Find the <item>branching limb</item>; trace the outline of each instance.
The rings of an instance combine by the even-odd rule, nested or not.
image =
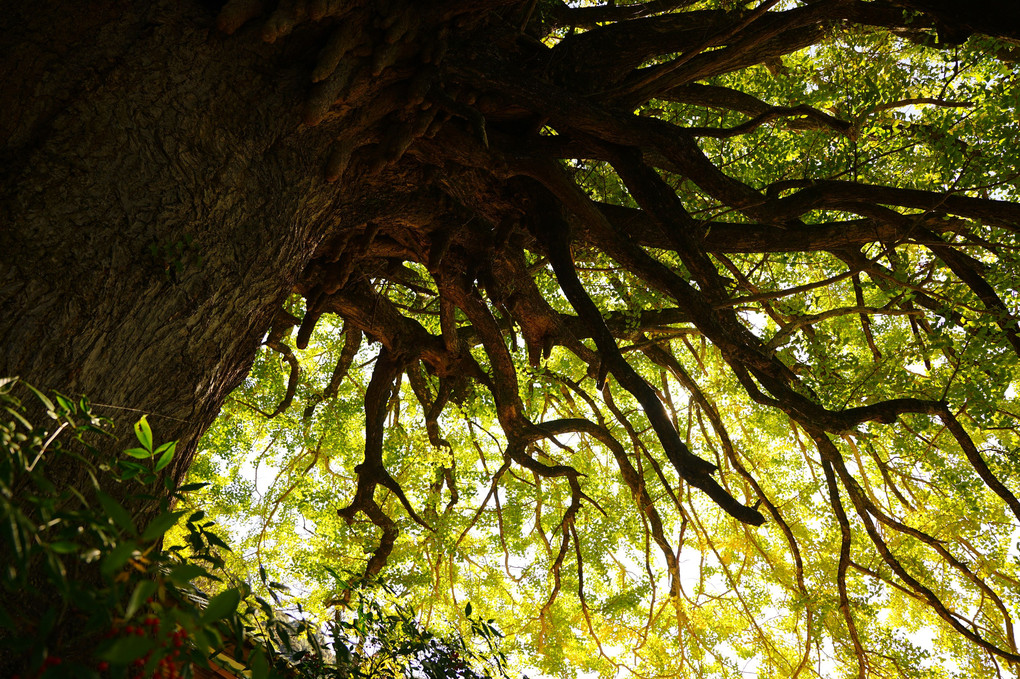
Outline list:
[[[593,28],[603,23],[629,20],[669,11],[692,4],[695,0],[651,0],[645,3],[617,6],[614,1],[607,4],[585,7],[571,7],[564,3],[559,2],[552,4],[552,24],[570,26],[581,28]]]
[[[839,496],[839,491],[833,471],[831,462],[825,459],[823,454],[823,468],[831,505],[835,513],[840,530],[840,552],[837,575],[837,584],[839,592],[840,610],[846,623],[856,655],[859,679],[864,679],[866,675],[867,660],[865,651],[861,643],[850,605],[849,596],[847,590],[846,575],[851,563],[851,531],[848,519]]]
[[[279,309],[272,327],[265,342],[266,346],[281,354],[290,367],[287,389],[283,398],[274,411],[266,416],[270,419],[286,411],[292,402],[295,394],[300,374],[300,366],[290,347],[283,341],[283,337],[289,334],[290,329],[298,323],[297,319],[283,309]]]
[[[361,331],[346,322],[343,333],[345,338],[344,345],[336,366],[332,374],[328,385],[319,398],[311,400],[302,415],[306,420],[312,416],[317,405],[321,402],[335,397],[343,380],[347,375],[353,363],[355,356],[361,345],[363,336]]]
[[[634,467],[621,444],[604,426],[587,420],[575,418],[542,423],[538,425],[541,430],[557,433],[564,433],[568,431],[579,431],[589,434],[608,448],[615,458],[623,479],[631,492],[640,513],[647,518],[652,538],[661,551],[671,577],[670,593],[674,596],[679,596],[679,569],[675,554],[666,536],[662,519],[652,499],[648,493],[644,480],[641,475]]]
[[[594,340],[611,373],[642,405],[647,416],[664,448],[667,457],[683,478],[705,492],[728,513],[742,521],[758,525],[765,520],[757,511],[741,505],[708,475],[715,470],[715,466],[694,455],[682,441],[655,393],[622,356],[598,309],[588,296],[577,277],[569,247],[566,224],[550,210],[556,209],[551,206],[544,211],[546,218],[539,234],[547,247],[552,265],[560,285],[571,304],[592,331]]]
[[[838,474],[852,501],[856,511],[866,531],[881,557],[898,577],[925,600],[934,612],[955,630],[986,651],[1013,662],[1020,662],[1020,656],[1013,650],[1007,651],[986,639],[966,625],[957,614],[948,609],[937,595],[913,576],[894,555],[869,515],[872,513],[863,494],[857,490],[856,484],[846,469],[838,450],[825,434],[815,429],[809,430],[822,456],[823,465],[827,465],[826,472],[831,495],[836,490],[833,470]]]
[[[832,180],[812,181],[809,187],[801,189],[789,197],[772,200],[764,207],[764,212],[779,221],[796,218],[812,210],[828,208],[853,211],[857,208],[866,208],[870,211],[880,204],[936,212],[945,212],[995,225],[1020,233],[1020,205],[1011,202],[926,191]]]
[[[986,485],[1004,501],[1014,515],[1020,520],[1020,501],[998,478],[990,469],[969,435],[948,407],[944,405],[938,415],[960,446],[971,465]]]
[[[840,133],[845,134],[849,133],[853,127],[849,124],[806,105],[799,105],[791,107],[772,107],[739,125],[728,128],[719,128],[697,127],[687,128],[688,132],[696,137],[707,137],[723,139],[750,133],[767,123],[783,118],[794,117],[806,117],[815,122],[820,126],[828,127]]]
[[[430,528],[411,506],[402,489],[385,468],[382,456],[387,408],[394,383],[403,370],[403,364],[383,346],[376,362],[365,396],[365,449],[363,461],[354,468],[358,478],[354,496],[347,507],[337,510],[338,515],[350,524],[358,512],[362,512],[383,530],[383,539],[369,563],[369,569],[376,569],[372,574],[376,574],[385,564],[398,533],[397,527],[378,505],[374,496],[376,487],[380,485],[394,493],[412,519],[425,528]]]
[[[709,253],[751,253],[836,251],[875,242],[891,243],[905,241],[924,244],[931,242],[916,223],[908,223],[905,228],[901,223],[871,218],[806,224],[790,224],[774,225],[759,223],[732,223],[720,221],[702,221],[699,226],[701,246]],[[646,247],[669,248],[672,244],[648,214],[641,210],[599,202],[598,208],[617,229],[630,235],[635,242]],[[954,230],[953,224],[939,219],[923,219],[922,223],[928,230],[936,232]],[[588,229],[582,224],[575,226],[579,235],[588,233]]]

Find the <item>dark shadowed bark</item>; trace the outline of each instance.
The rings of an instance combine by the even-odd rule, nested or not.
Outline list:
[[[0,280],[0,373],[19,375],[42,388],[90,395],[100,411],[127,427],[142,413],[149,413],[160,440],[180,439],[183,454],[170,470],[176,479],[184,473],[199,436],[214,418],[225,396],[244,376],[271,321],[318,244],[331,233],[355,223],[369,201],[374,214],[385,209],[399,182],[388,182],[386,194],[351,180],[342,186],[322,181],[322,132],[301,129],[298,112],[306,92],[306,55],[298,44],[291,53],[272,49],[252,34],[227,38],[213,28],[215,14],[204,5],[172,2],[144,8],[121,2],[84,6],[11,4],[2,34],[5,96]]]

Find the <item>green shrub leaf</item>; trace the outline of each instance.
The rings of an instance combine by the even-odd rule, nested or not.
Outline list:
[[[125,612],[125,618],[130,619],[157,589],[157,584],[150,580],[143,580],[138,583],[133,592]]]
[[[210,600],[200,620],[200,624],[208,624],[223,618],[235,612],[240,601],[240,592],[235,588],[231,588],[217,595]]]
[[[132,556],[136,550],[136,545],[130,543],[122,543],[113,548],[103,559],[101,567],[101,571],[105,576],[109,577],[115,572],[120,570],[128,561]]]
[[[118,501],[108,494],[102,491],[97,491],[97,495],[104,512],[122,529],[132,535],[137,534],[137,530],[128,512]]]
[[[212,533],[206,532],[204,534],[209,543],[211,544],[227,550],[228,551],[232,551],[228,544],[216,535]]]
[[[168,576],[171,582],[178,586],[185,586],[195,578],[208,575],[206,569],[196,564],[189,563],[185,563],[174,567],[170,572]]]
[[[129,636],[117,640],[107,649],[99,654],[100,658],[116,664],[127,664],[143,656],[151,650],[155,644],[153,640],[143,636]]]
[[[252,673],[252,679],[267,679],[269,675],[269,667],[268,662],[261,648],[257,648],[252,654],[250,660],[250,665]]]
[[[151,452],[152,450],[152,433],[151,428],[147,421],[147,416],[143,416],[134,424],[134,431],[137,439],[145,449]]]
[[[161,445],[152,455],[160,455],[154,469],[155,471],[159,471],[166,467],[169,464],[173,457],[175,452],[176,442],[172,441]]]
[[[59,541],[50,544],[49,547],[53,552],[60,554],[68,554],[76,552],[79,546],[75,543],[67,541]]]
[[[153,540],[158,538],[177,523],[178,518],[187,512],[179,511],[177,512],[164,512],[155,517],[152,521],[146,528],[142,536],[143,540]]]
[[[23,382],[22,384],[35,394],[35,395],[46,408],[51,412],[55,410],[53,402],[39,390],[31,385]]]

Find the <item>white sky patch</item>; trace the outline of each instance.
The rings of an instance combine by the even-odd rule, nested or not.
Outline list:
[[[903,367],[905,371],[924,377],[930,376],[928,370],[924,363],[920,361],[904,365]]]
[[[742,320],[749,325],[752,330],[759,336],[763,334],[767,326],[768,321],[768,317],[765,313],[755,310],[746,309],[737,311]]]

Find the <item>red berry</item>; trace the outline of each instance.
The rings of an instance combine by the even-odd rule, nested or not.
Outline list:
[[[109,663],[106,661],[102,661],[98,663],[97,667],[98,671],[103,672],[109,669]]]

